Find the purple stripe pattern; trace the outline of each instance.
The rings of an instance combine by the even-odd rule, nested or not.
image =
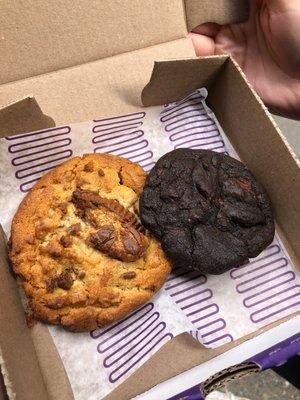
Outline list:
[[[210,347],[216,347],[233,340],[232,336],[226,332],[226,323],[224,319],[220,317],[219,307],[213,300],[213,291],[207,287],[207,277],[197,271],[191,271],[180,268],[174,269],[166,284],[165,289],[175,302],[179,306],[191,323],[195,326],[196,330],[190,333],[197,339],[200,340],[206,345]]]
[[[147,172],[154,166],[153,152],[149,149],[149,144],[145,137],[144,132],[142,129],[143,121],[146,114],[145,112],[139,112],[105,119],[95,120],[92,130],[93,134],[92,142],[94,147],[94,152],[99,152],[110,153],[128,158],[132,161],[139,163]]]
[[[98,329],[91,332],[91,338],[99,340],[97,348],[98,352],[103,356],[103,367],[108,370],[108,378],[111,383],[115,382],[131,373],[131,370],[139,365],[152,354],[157,351],[160,347],[174,336],[167,331],[166,323],[162,321],[159,312],[155,311],[154,303],[148,303],[129,316],[109,327],[105,329]]]
[[[213,119],[210,118],[202,103],[204,97],[197,91],[182,100],[165,106],[164,110],[162,111],[160,120],[164,127],[164,129],[175,149],[178,148],[208,149],[220,152],[225,152],[225,146],[218,128]]]
[[[11,163],[15,172],[15,176],[20,182],[20,190],[25,193],[29,191],[32,186],[37,182],[44,173],[52,169],[59,164],[71,157],[73,153],[71,149],[71,140],[70,135],[71,129],[68,125],[63,127],[55,128],[35,132],[27,134],[16,135],[5,138],[8,144],[8,151],[11,156]]]
[[[263,251],[259,256],[243,266],[231,270],[230,275],[235,282],[237,294],[241,296],[244,306],[249,310],[251,321],[262,326],[270,323],[286,316],[292,313],[300,310],[300,286],[296,280],[296,276],[288,260],[279,246],[274,241],[273,244]]]

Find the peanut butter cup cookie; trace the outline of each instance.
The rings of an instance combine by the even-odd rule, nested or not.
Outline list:
[[[145,182],[146,174],[140,166],[120,157],[107,154],[89,154],[82,157],[76,157],[62,164],[44,176],[32,189],[20,205],[12,223],[10,256],[15,273],[20,278],[34,318],[53,324],[59,324],[72,331],[84,331],[108,324],[126,315],[146,302],[158,291],[165,281],[170,271],[170,265],[159,243],[141,226],[138,213],[138,201]]]

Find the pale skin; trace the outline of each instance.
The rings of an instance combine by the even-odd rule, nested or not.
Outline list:
[[[249,18],[246,22],[220,26],[213,23],[199,25],[190,35],[198,56],[208,56],[220,54],[230,54],[240,65],[252,85],[270,110],[277,114],[296,119],[300,119],[300,0],[249,0],[250,8]]]

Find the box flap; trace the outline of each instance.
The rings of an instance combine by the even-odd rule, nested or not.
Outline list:
[[[296,267],[300,270],[300,237],[299,233],[300,219],[299,207],[300,201],[300,162],[294,153],[261,100],[252,88],[238,65],[230,58],[226,63],[222,72],[212,86],[207,100],[216,114],[222,127],[241,158],[256,177],[265,187],[271,200],[280,235]],[[242,119],[243,124],[239,123]]]
[[[181,39],[174,41],[127,53],[44,75],[2,85],[1,90],[0,102],[5,105],[27,96],[34,96],[44,113],[52,117],[57,125],[68,123],[80,122],[103,116],[117,115],[135,110],[140,106],[140,92],[147,82],[153,68],[153,63],[155,59],[182,57],[189,57],[194,55],[194,50],[190,39]],[[21,130],[24,132],[33,130],[26,127]]]
[[[31,97],[28,97],[0,109],[0,138],[7,136],[13,135],[22,132],[28,132],[43,129],[49,128],[55,126],[53,119],[43,114],[42,110],[40,108],[35,99]]]
[[[56,400],[60,399],[65,400],[74,400],[73,392],[63,364],[53,340],[47,325],[40,323],[36,323],[30,331],[42,374],[49,398],[49,400]]]
[[[0,236],[0,278],[1,282],[0,291],[0,298],[6,303],[0,307],[0,319],[1,323],[0,336],[0,364],[8,394],[12,400],[15,398],[25,400],[39,399],[40,400],[49,400],[49,399],[33,343],[31,338],[30,331],[27,327],[23,308],[16,283],[7,261],[6,252],[6,242],[4,234],[1,227]]]
[[[217,56],[213,57],[206,57],[199,59],[195,58],[179,60],[170,60],[155,62],[151,77],[149,82],[142,91],[142,102],[144,106],[148,106],[159,105],[176,101],[184,97],[198,88],[203,87],[209,88],[216,77],[220,72],[223,65],[228,57],[226,56]]]
[[[17,1],[4,0],[0,1],[0,24],[1,28],[0,43],[0,67],[1,73],[0,84],[46,73],[52,71],[73,66],[130,51],[185,37],[187,33],[184,6],[182,0],[129,0],[125,2],[121,0],[100,1],[96,0],[83,0],[77,1],[67,0],[49,1],[39,0]]]
[[[248,0],[201,0],[201,2],[198,0],[185,0],[186,16],[188,30],[190,31],[198,25],[207,22],[214,22],[220,24],[224,24],[243,21],[248,17]]]

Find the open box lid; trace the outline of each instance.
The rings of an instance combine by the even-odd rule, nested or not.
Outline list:
[[[73,2],[69,1],[47,2],[42,0],[23,2],[19,0],[13,3],[7,0],[0,4],[0,17],[1,27],[0,48],[2,56],[0,62],[1,77],[0,96],[0,136],[8,135],[45,128],[58,124],[82,121],[101,116],[130,112],[140,106],[140,92],[148,81],[155,60],[195,57],[191,42],[186,37],[188,30],[199,23],[209,21],[225,23],[244,18],[247,12],[246,1],[214,0],[202,0],[200,8],[198,0],[164,0],[128,0],[124,14],[124,2],[117,0],[106,2],[88,1]],[[10,278],[9,289],[5,293],[15,310],[10,315],[9,329],[1,337],[1,348],[8,376],[12,377],[13,391],[23,399],[40,398],[58,399],[63,391],[64,399],[72,398],[64,373],[60,369],[59,378],[42,354],[46,350],[54,356],[49,358],[56,367],[58,363],[53,346],[45,344],[51,339],[42,329],[40,324],[31,332],[26,330],[20,301],[12,278],[8,276],[6,268],[2,282]],[[225,93],[228,88],[228,81],[238,73],[237,66],[225,57],[218,57],[213,59],[188,61],[192,66],[192,71],[198,70],[196,86],[212,85],[211,101],[224,112],[217,115],[226,130],[234,131],[237,121],[225,116],[231,111],[225,97],[220,99],[218,88],[212,83],[224,72],[225,79],[220,82]],[[289,195],[288,205],[295,209],[299,196],[300,189],[295,160],[255,96],[248,93],[250,103],[260,115],[260,120],[251,122],[271,136],[274,147],[279,144],[279,153],[284,155],[281,163],[288,162],[295,174],[293,193]],[[172,340],[162,356],[167,359],[176,351],[190,351],[189,363],[182,366],[181,370],[189,368],[217,355],[226,349],[207,350],[189,336],[185,334]],[[125,393],[128,398],[179,372],[180,368],[165,370],[163,375],[159,371],[160,361],[159,352],[151,364],[151,379],[145,379],[148,375],[142,367],[139,371],[138,385],[133,385],[134,379],[126,381],[111,398],[118,398]],[[15,348],[19,353],[25,340],[34,343],[34,347],[28,344],[32,356],[24,357],[22,372],[17,367],[19,360],[15,357],[7,357],[14,343],[20,343]],[[249,161],[255,173],[263,174],[263,165],[255,162],[255,158]],[[29,380],[36,381],[38,386],[32,385],[30,393],[25,390]],[[290,218],[291,227],[298,227],[297,213],[294,218]],[[236,83],[235,91],[239,90],[239,85],[247,85],[242,77]],[[8,321],[8,316],[0,313],[1,324]],[[18,329],[14,329],[16,321],[22,321]],[[36,365],[36,371],[31,371],[30,365]],[[174,82],[171,63],[170,76]],[[240,147],[237,136],[235,146]],[[255,136],[250,143],[255,146]],[[285,194],[290,189],[286,185]],[[10,343],[5,340],[10,335]],[[56,385],[58,381],[65,386]],[[241,104],[243,111],[246,104]]]
[[[98,116],[128,112],[140,105],[140,93],[148,80],[155,60],[162,59],[191,57],[195,55],[191,41],[186,38],[188,30],[195,24],[205,21],[212,20],[224,23],[245,17],[247,13],[247,1],[235,0],[189,0],[185,2],[181,0],[127,0],[125,8],[122,0],[112,0],[104,2],[93,0],[73,2],[69,0],[65,1],[49,2],[43,0],[23,2],[19,0],[13,3],[8,0],[3,0],[0,6],[0,22],[1,26],[0,49],[1,54],[0,65],[0,107],[4,107],[23,98],[34,96],[42,111],[53,119],[57,125],[87,120]],[[8,130],[1,127],[3,134],[7,134]],[[19,112],[18,117],[21,123],[22,116]]]

